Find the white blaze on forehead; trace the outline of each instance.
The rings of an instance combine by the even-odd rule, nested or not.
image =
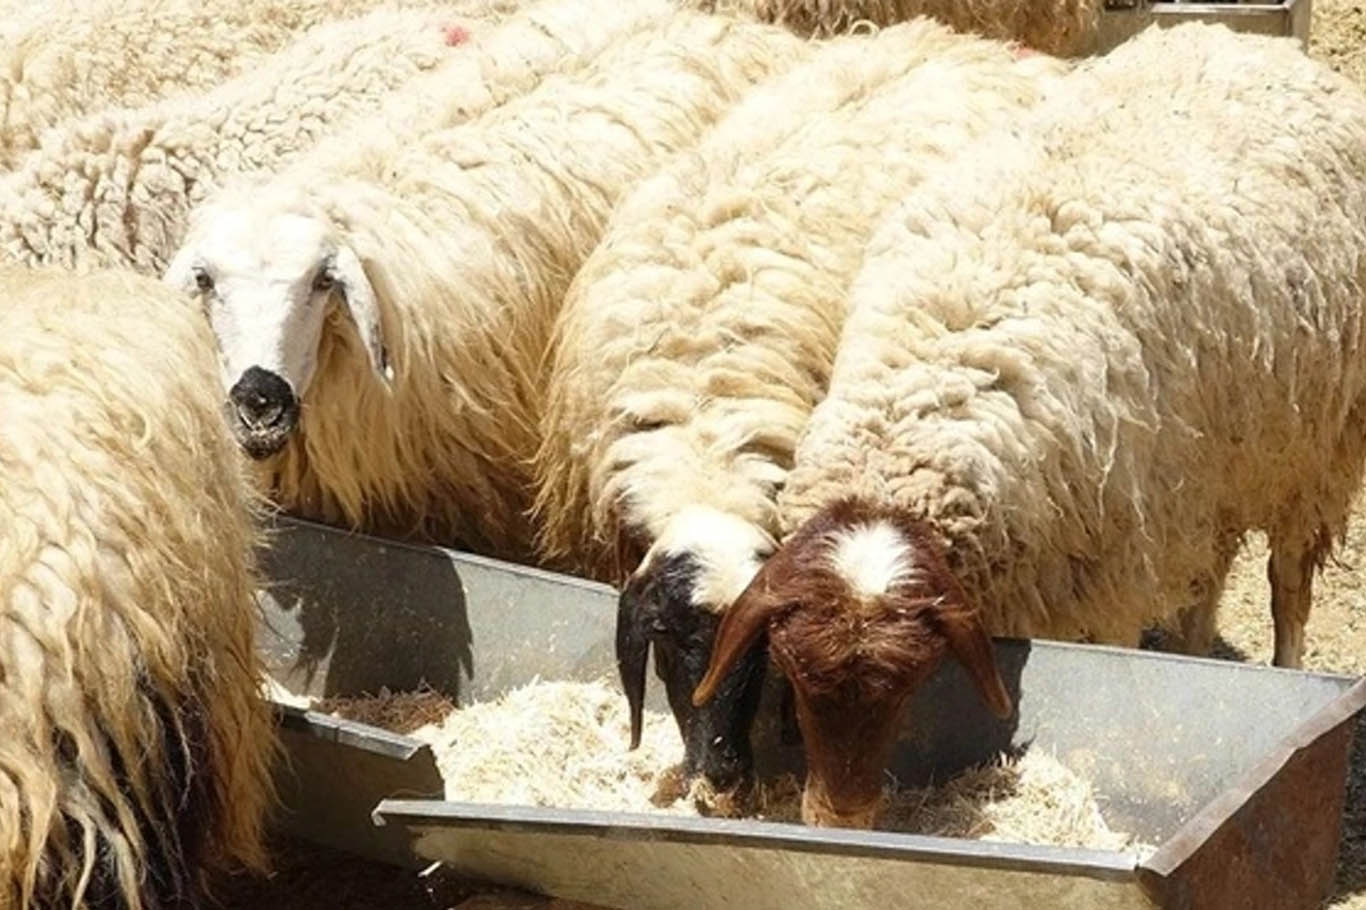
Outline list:
[[[729,607],[751,582],[774,547],[773,538],[759,527],[737,516],[704,506],[693,506],[680,511],[668,524],[651,551],[667,555],[690,554],[699,562],[699,573],[692,592],[693,606],[716,613]]]
[[[858,596],[865,598],[877,597],[885,594],[898,583],[910,577],[915,570],[914,554],[904,536],[888,522],[880,521],[839,532],[835,535],[830,557],[833,568]]]

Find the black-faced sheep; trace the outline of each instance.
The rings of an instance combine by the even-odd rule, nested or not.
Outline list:
[[[381,169],[366,148],[357,149],[348,166],[337,156],[322,171],[311,157],[272,179],[229,189],[199,209],[165,279],[202,299],[221,345],[224,386],[235,406],[231,419],[243,447],[261,462],[263,476],[279,505],[304,515],[394,536],[418,535],[514,559],[530,558],[530,460],[536,450],[539,367],[566,286],[597,241],[616,199],[673,153],[689,146],[751,86],[797,61],[807,45],[780,28],[675,10],[665,2],[632,4],[642,32],[620,37],[585,70],[550,77],[536,89],[461,127],[426,134],[421,142],[392,152]]]
[[[635,724],[640,722],[650,645],[685,742],[689,767],[724,788],[744,777],[750,763],[747,735],[763,659],[758,648],[706,711],[694,711],[687,699],[703,675],[718,618],[750,581],[780,533],[776,497],[811,409],[822,397],[843,322],[848,288],[877,221],[934,165],[1038,101],[1065,64],[1040,54],[1018,61],[1006,45],[956,33],[925,18],[866,37],[833,38],[806,64],[752,93],[698,148],[640,186],[619,208],[603,242],[575,278],[556,326],[537,471],[542,552],[552,559],[578,559],[576,569],[622,586],[616,652]]]
[[[1197,617],[1187,646],[1206,649],[1220,587],[1244,532],[1259,527],[1270,535],[1276,665],[1298,666],[1312,574],[1341,534],[1366,454],[1366,308],[1366,95],[1286,40],[1235,34],[1220,25],[1148,30],[1106,56],[1079,67],[1033,121],[974,146],[908,198],[880,231],[857,282],[827,397],[814,412],[779,500],[785,527],[797,529],[721,621],[708,673],[694,699],[705,702],[729,666],[765,631],[771,656],[792,682],[808,758],[806,820],[822,824],[868,824],[875,806],[899,708],[945,652],[966,664],[994,710],[1010,711],[986,635],[1082,639],[1136,646],[1143,626],[1189,608]]]
[[[72,276],[53,269],[0,271],[4,329],[0,334],[0,737],[0,905],[13,910],[62,907],[149,910],[193,903],[207,869],[263,862],[260,833],[271,790],[268,773],[274,739],[254,655],[256,508],[242,459],[222,421],[210,336],[199,315],[152,279],[117,273]]]
[[[878,27],[904,22],[919,16],[929,16],[963,32],[1004,41],[1017,41],[1035,50],[1054,55],[1073,56],[1088,52],[1094,43],[1103,0],[685,0],[697,8],[750,15],[762,21],[785,25],[804,35],[835,35],[868,23]]]

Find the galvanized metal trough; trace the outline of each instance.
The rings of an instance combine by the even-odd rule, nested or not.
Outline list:
[[[1102,9],[1091,53],[1105,53],[1149,25],[1168,26],[1193,21],[1224,24],[1232,30],[1276,36],[1297,38],[1303,47],[1307,48],[1311,23],[1311,0],[1274,0],[1270,2],[1248,2],[1244,0],[1225,0],[1221,2],[1185,2],[1181,0],[1107,0]]]
[[[1119,649],[1021,640],[997,640],[997,655],[1020,710],[1008,723],[991,718],[957,664],[949,663],[914,699],[893,769],[906,784],[946,775],[1013,747],[1045,748],[1093,782],[1109,824],[1160,846],[1146,861],[1121,853],[752,822],[445,802],[431,750],[414,739],[278,705],[289,763],[281,771],[285,829],[321,843],[410,867],[440,861],[461,875],[614,908],[782,908],[919,906],[942,908],[1307,908],[1317,906],[1332,881],[1355,714],[1366,704],[1366,680]],[[608,587],[445,550],[407,546],[282,519],[265,563],[271,582],[262,650],[275,676],[294,692],[323,696],[412,688],[424,680],[465,703],[492,698],[533,678],[589,680],[612,674],[615,595]],[[801,752],[778,729],[778,684],[771,678],[754,740],[762,775],[800,768]],[[657,690],[649,707],[667,710]]]

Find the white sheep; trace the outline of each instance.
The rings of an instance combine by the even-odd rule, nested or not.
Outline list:
[[[268,707],[258,696],[258,659],[254,651],[256,505],[241,455],[223,425],[214,374],[212,338],[199,315],[151,278],[112,272],[76,276],[53,269],[0,271],[4,329],[0,337],[0,682],[0,906],[12,908],[195,906],[205,872],[232,864],[262,866],[262,819],[272,794],[269,771],[275,743]]]
[[[341,149],[353,161],[361,149],[402,148],[426,125],[458,123],[530,89],[547,73],[576,68],[620,34],[646,21],[654,0],[640,7],[601,0],[543,0],[493,24],[451,17],[439,11],[385,11],[319,27],[264,65],[204,97],[184,99],[143,112],[110,113],[70,126],[60,142],[31,156],[22,171],[0,179],[0,258],[31,264],[57,263],[73,268],[120,266],[161,274],[182,238],[189,209],[234,175],[281,167],[300,153]]]
[[[1102,0],[685,0],[696,8],[750,15],[762,21],[782,24],[806,35],[836,35],[866,23],[883,27],[921,16],[930,16],[959,30],[999,40],[1016,41],[1043,53],[1072,56],[1090,52],[1094,44],[1102,7]]]
[[[1244,533],[1258,527],[1269,534],[1276,665],[1299,666],[1313,572],[1341,535],[1366,455],[1366,325],[1361,258],[1366,245],[1366,95],[1288,40],[1236,34],[1219,25],[1149,29],[1110,54],[1079,67],[1033,120],[978,144],[909,196],[870,244],[825,400],[815,409],[778,502],[791,535],[721,622],[700,702],[761,631],[767,630],[770,653],[794,685],[809,767],[805,816],[822,823],[865,824],[871,819],[901,703],[947,652],[966,664],[994,711],[1010,713],[987,634],[1101,641],[1135,647],[1144,626],[1193,607],[1187,647],[1207,649],[1219,590]]]
[[[205,0],[86,0],[78,3],[30,0],[26,13],[9,19],[0,41],[0,168],[11,169],[39,142],[44,131],[67,120],[109,108],[139,108],[171,96],[202,92],[261,65],[265,56],[284,49],[300,32],[334,19],[362,14],[382,5],[390,9],[436,7],[437,0],[242,0],[231,3],[210,3]],[[467,16],[486,19],[506,11],[515,0],[448,0],[439,7],[450,17]]]
[[[427,134],[419,144],[393,152],[381,168],[363,147],[347,169],[337,158],[323,171],[308,157],[274,179],[231,188],[198,209],[166,280],[201,296],[222,347],[224,384],[235,407],[231,420],[245,449],[262,462],[263,475],[280,505],[299,514],[397,536],[414,534],[516,559],[529,558],[531,531],[524,514],[531,498],[528,463],[535,451],[539,368],[557,308],[578,266],[593,247],[616,200],[675,151],[689,146],[751,86],[797,61],[808,45],[779,28],[678,11],[664,0],[631,6],[642,18],[642,33],[621,38],[583,71],[549,77],[535,90],[461,127]]]
[[[875,224],[935,163],[950,159],[971,140],[1037,102],[1065,64],[1042,54],[1018,61],[1006,45],[960,34],[927,18],[862,37],[833,38],[807,63],[752,94],[696,150],[641,186],[619,208],[599,249],[585,264],[566,297],[554,336],[537,474],[542,553],[553,559],[577,559],[576,570],[624,586],[618,622],[618,660],[635,724],[640,719],[650,643],[687,746],[688,763],[720,787],[748,771],[747,720],[734,705],[760,677],[751,666],[707,713],[688,710],[687,697],[702,678],[715,625],[774,548],[779,526],[776,497],[811,409],[822,396],[843,321],[847,291]]]
[[[55,264],[77,269],[115,266],[160,273],[180,236],[188,209],[223,175],[274,165],[309,147],[319,136],[354,116],[375,110],[391,90],[456,54],[448,30],[453,24],[476,32],[479,26],[441,11],[383,11],[318,27],[242,76],[203,96],[187,95],[146,109],[107,111],[49,132],[43,147],[30,155],[19,170],[0,176],[0,259],[30,265]]]

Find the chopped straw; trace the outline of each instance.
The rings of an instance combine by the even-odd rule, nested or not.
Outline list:
[[[456,710],[456,705],[447,697],[425,685],[416,690],[405,692],[391,692],[387,687],[381,689],[378,695],[364,695],[357,697],[328,697],[317,701],[314,706],[315,710],[356,722],[370,725],[404,735],[408,735],[425,726],[438,723]]]
[[[684,790],[678,766],[682,751],[674,721],[666,713],[646,712],[640,749],[628,753],[628,717],[621,694],[604,683],[539,682],[511,691],[496,702],[472,705],[412,734],[432,745],[446,784],[446,798],[461,801],[689,815],[733,812],[735,808],[697,784]],[[968,770],[939,787],[890,789],[880,828],[909,833],[1114,850],[1139,849],[1127,835],[1108,828],[1089,784],[1043,750],[1030,750],[1021,757]],[[790,775],[761,785],[747,815],[771,821],[800,822],[800,783]]]
[[[767,821],[800,822],[801,783],[790,775],[760,784],[742,805],[696,781],[689,787],[681,772],[682,748],[674,721],[666,714],[646,711],[640,748],[628,752],[629,728],[624,698],[608,684],[534,681],[496,700],[456,710],[437,692],[383,693],[377,699],[332,700],[332,708],[345,707],[347,717],[406,734],[432,745],[444,780],[446,798],[455,801],[681,815],[742,815]],[[949,837],[1148,853],[1153,848],[1107,826],[1090,784],[1040,748],[967,770],[941,785],[919,788],[888,788],[880,830]]]
[[[261,694],[279,703],[328,714],[332,716],[406,735],[423,726],[438,723],[457,708],[454,702],[424,683],[417,690],[394,692],[383,686],[377,695],[367,694],[354,697],[329,696],[319,699],[295,694],[271,677],[266,677]]]

